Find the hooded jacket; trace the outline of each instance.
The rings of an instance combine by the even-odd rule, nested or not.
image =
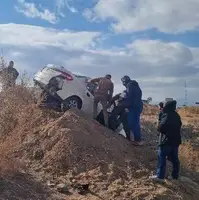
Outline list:
[[[176,111],[176,106],[177,102],[174,100],[166,103],[163,109],[162,115],[160,119],[158,127],[158,131],[160,132],[159,145],[161,146],[168,145],[177,147],[178,146],[181,144],[181,128],[182,124],[181,119],[179,115]]]
[[[138,108],[142,107],[142,91],[139,86],[138,82],[134,80],[132,80],[127,84],[126,89],[126,96],[124,97],[123,104],[124,104],[129,108],[135,109]]]

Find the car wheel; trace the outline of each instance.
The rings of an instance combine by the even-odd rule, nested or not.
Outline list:
[[[64,111],[64,112],[72,108],[82,109],[81,108],[82,106],[81,99],[77,97],[69,97],[68,99],[64,100],[61,107],[62,107],[62,111]]]

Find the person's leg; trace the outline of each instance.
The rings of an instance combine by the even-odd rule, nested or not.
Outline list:
[[[131,110],[128,114],[128,122],[129,128],[132,132],[134,135],[134,140],[135,142],[139,142],[141,141],[140,128],[140,116],[139,112],[138,112],[135,110]]]
[[[122,106],[118,105],[120,106],[116,106],[111,113],[109,119],[110,128],[113,130],[116,130],[118,124],[117,123],[117,117],[125,110],[124,106],[120,105]]]
[[[128,113],[124,111],[121,115],[121,119],[123,126],[123,128],[126,134],[126,137],[129,141],[130,139],[130,130],[128,124]]]
[[[171,150],[171,147],[167,146],[162,146],[164,147],[160,147],[158,151],[158,165],[156,174],[159,179],[163,179],[165,178],[166,166],[166,157],[170,154]]]
[[[107,100],[103,98],[101,101],[102,106],[103,108],[104,122],[105,126],[107,126],[108,128],[109,123],[108,118],[107,105]]]
[[[135,114],[134,121],[135,119],[134,124],[135,127],[134,128],[134,133],[135,141],[137,142],[141,142],[141,137],[140,122],[140,113],[138,112],[136,113]]]
[[[171,161],[173,166],[172,177],[174,179],[178,179],[179,175],[180,168],[180,164],[178,156],[178,149],[180,148],[176,147],[174,147],[173,146],[172,151],[170,155],[170,161]]]
[[[96,119],[97,117],[97,107],[100,99],[99,96],[95,96],[94,98],[93,109],[93,118]]]

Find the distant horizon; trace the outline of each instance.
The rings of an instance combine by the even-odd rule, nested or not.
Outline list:
[[[122,91],[123,87],[120,80],[122,76],[128,75],[133,79],[138,81],[143,92],[143,98],[152,97],[154,101],[160,101],[166,97],[172,97],[178,100],[180,105],[187,101],[190,106],[199,100],[198,84],[199,86],[199,17],[197,7],[199,7],[199,0],[193,0],[191,4],[186,1],[175,0],[175,2],[162,0],[142,0],[138,1],[126,0],[121,1],[117,0],[53,0],[49,1],[33,0],[8,0],[1,2],[0,23],[0,49],[6,60],[13,60],[17,69],[21,74],[25,69],[31,77],[43,66],[48,63],[52,63],[62,65],[68,70],[91,77],[96,77],[103,76],[108,73],[112,75],[116,92]],[[185,83],[186,81],[187,99],[185,97]]]

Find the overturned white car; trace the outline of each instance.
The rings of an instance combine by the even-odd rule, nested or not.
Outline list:
[[[79,109],[83,111],[84,113],[88,115],[93,116],[93,107],[94,95],[93,95],[96,88],[95,84],[89,82],[90,78],[85,76],[76,75],[67,70],[63,67],[49,64],[50,65],[47,65],[41,70],[37,73],[35,75],[33,79],[36,85],[37,85],[42,89],[46,89],[49,84],[55,80],[56,80],[56,84],[59,89],[56,93],[62,100],[62,110],[65,111],[69,109],[74,107]],[[116,131],[121,134],[125,135],[122,124],[118,122],[118,127]],[[98,104],[98,115],[103,117],[102,112],[102,108],[101,104]],[[114,106],[114,105],[112,107],[107,110],[110,114],[112,110]],[[103,119],[98,120],[103,124]]]

